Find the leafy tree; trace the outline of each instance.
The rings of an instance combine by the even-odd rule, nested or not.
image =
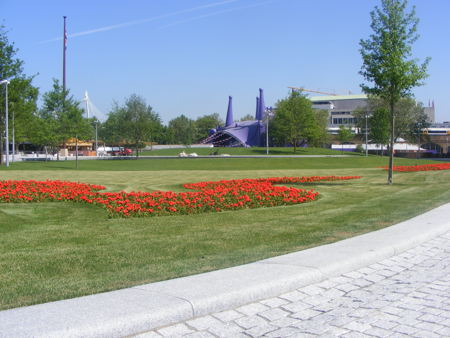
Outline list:
[[[192,144],[195,133],[195,122],[182,114],[182,115],[171,120],[168,125],[168,131],[170,136],[169,143],[177,144],[190,145]]]
[[[313,109],[310,113],[309,118],[306,119],[304,129],[304,134],[305,138],[310,146],[319,147],[324,145],[329,142],[329,136],[327,132],[328,120],[328,112],[324,110]]]
[[[424,111],[423,103],[417,102],[411,98],[402,98],[399,102],[396,109],[397,118],[396,122],[395,135],[396,140],[400,137],[412,143],[416,140],[417,127],[426,128],[429,124],[427,121],[427,117]]]
[[[400,138],[404,139],[412,143],[416,142],[418,133],[424,128],[428,127],[427,117],[422,104],[416,102],[413,98],[406,97],[399,100],[395,108],[396,120],[394,131],[394,140],[396,141]],[[353,114],[357,117],[358,125],[362,130],[365,128],[365,115],[367,112],[370,117],[368,118],[369,136],[371,142],[382,146],[389,143],[389,108],[384,100],[374,97],[370,97],[365,111],[361,110]]]
[[[23,72],[23,61],[16,57],[17,51],[13,43],[9,42],[4,26],[0,26],[0,80],[9,79],[10,83],[8,87],[9,135],[14,127],[15,135],[16,145],[28,139],[33,128],[34,114],[37,109],[36,103],[38,95],[38,89],[31,84],[34,77],[27,77]],[[0,135],[4,135],[5,117],[5,93],[4,86],[0,87]],[[3,147],[3,137],[0,137],[0,163],[1,163]],[[11,122],[14,117],[14,124]]]
[[[369,137],[372,142],[382,147],[381,155],[383,155],[383,146],[389,143],[389,114],[388,109],[382,107],[378,107],[369,118],[369,124],[370,128]]]
[[[353,132],[352,132],[351,128],[347,128],[346,126],[341,125],[339,128],[337,136],[337,138],[340,142],[342,147],[342,153],[343,151],[343,146],[345,142],[348,142],[352,140],[354,136]]]
[[[98,132],[101,139],[108,144],[114,145],[121,144],[125,143],[125,137],[124,132],[122,128],[122,114],[121,109],[116,101],[114,103],[111,112],[109,112],[107,120],[100,125]]]
[[[222,119],[220,117],[218,113],[214,113],[209,115],[205,115],[196,119],[195,124],[195,135],[194,139],[198,142],[203,140],[209,136],[209,131],[214,128],[216,128],[224,123]]]
[[[139,148],[144,146],[144,142],[152,142],[162,130],[162,124],[159,115],[153,111],[152,107],[146,104],[145,99],[133,93],[125,102],[124,106],[120,106],[115,102],[113,109],[109,114],[106,122],[102,124],[101,135],[105,141],[112,144],[118,144],[122,143],[132,145],[135,149],[136,156],[139,156]]]
[[[422,142],[422,130],[429,127],[430,125],[430,121],[429,123],[428,117],[423,109],[419,112],[419,113],[415,120],[411,121],[408,138],[412,143],[417,143],[418,147],[418,151],[420,148],[420,146]],[[430,138],[427,134],[424,141],[426,142],[430,142]],[[423,107],[423,105],[420,106]]]
[[[290,143],[294,148],[294,153],[298,146],[304,143],[314,146],[318,145],[326,140],[326,133],[327,113],[323,111],[313,110],[311,101],[301,93],[295,91],[290,94],[290,96],[277,102],[275,111],[275,115],[271,122],[271,130],[270,135],[273,143],[282,146]]]
[[[411,89],[422,84],[422,80],[427,77],[426,69],[429,62],[428,57],[420,66],[412,56],[412,45],[418,38],[417,30],[418,20],[415,15],[415,7],[408,13],[406,9],[408,0],[381,0],[381,9],[377,5],[371,13],[371,27],[373,32],[368,39],[360,41],[363,64],[360,73],[369,84],[362,84],[361,86],[364,92],[378,97],[385,101],[389,108],[390,128],[390,155],[388,175],[388,184],[393,184],[393,149],[395,137],[396,106],[400,99],[411,95]]]
[[[89,121],[83,117],[84,110],[80,106],[80,102],[75,100],[66,88],[65,92],[57,79],[53,79],[53,89],[43,95],[43,105],[39,113],[39,119],[35,119],[35,129],[33,137],[35,143],[56,149],[65,144],[69,138],[86,139],[92,138],[92,126]]]

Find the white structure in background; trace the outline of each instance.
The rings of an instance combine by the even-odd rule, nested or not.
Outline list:
[[[87,90],[85,91],[85,95],[83,99],[83,100],[85,103],[85,109],[87,116],[87,118],[90,118],[90,104]]]
[[[103,120],[104,119],[106,115],[103,114],[95,105],[90,98],[88,94],[88,92],[86,89],[83,100],[85,107],[84,109],[86,113],[86,117],[88,118],[95,117],[99,120]]]
[[[394,151],[409,152],[415,152],[418,150],[422,152],[427,150],[424,148],[420,148],[417,144],[403,143],[394,143]],[[358,144],[332,144],[331,149],[335,150],[352,151],[356,151]],[[383,151],[387,152],[388,146],[386,145],[368,144],[367,148],[369,152],[370,151]],[[365,150],[367,145],[361,144],[362,149]]]
[[[108,147],[102,146],[104,147],[98,147],[97,150],[97,156],[106,156],[113,151],[113,149],[112,147]]]

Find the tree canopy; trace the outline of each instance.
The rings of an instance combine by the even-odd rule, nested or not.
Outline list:
[[[37,107],[38,89],[32,85],[34,76],[26,76],[23,72],[23,61],[16,57],[18,50],[9,40],[4,26],[0,26],[0,81],[5,79],[10,81],[8,88],[9,132],[10,136],[13,128],[15,132],[16,145],[20,142],[30,139],[30,133],[33,129],[33,123],[35,120],[35,114]],[[5,117],[5,89],[1,85],[0,92],[0,135],[4,135]],[[3,136],[0,139],[0,154],[3,152]],[[0,162],[2,158],[0,155]]]
[[[214,114],[205,115],[196,119],[195,122],[195,135],[194,140],[195,142],[199,142],[205,139],[209,136],[209,131],[216,128],[224,123],[219,114],[217,113],[212,113]]]
[[[343,150],[343,147],[344,143],[351,141],[353,139],[354,135],[351,128],[343,125],[342,124],[339,128],[337,136],[337,138],[340,142]]]
[[[33,134],[33,140],[36,144],[58,148],[66,143],[68,139],[74,138],[83,139],[91,139],[93,135],[93,130],[92,126],[87,119],[83,118],[84,111],[80,106],[80,102],[75,99],[66,88],[65,92],[57,79],[53,79],[53,89],[43,94],[43,105],[39,113],[38,119],[35,119],[35,124]]]
[[[396,121],[394,131],[394,137],[395,141],[402,138],[411,142],[415,140],[417,134],[418,128],[423,129],[429,126],[422,102],[416,102],[413,98],[407,97],[399,100],[395,107]],[[365,127],[365,114],[368,114],[368,125],[370,140],[377,144],[388,144],[389,140],[389,106],[383,99],[371,96],[368,99],[368,103],[366,109],[355,111],[354,115],[357,119],[357,125],[362,131]]]
[[[280,100],[276,103],[275,114],[274,118],[270,121],[270,137],[274,144],[281,146],[289,144],[293,146],[295,152],[297,147],[304,143],[312,146],[316,146],[326,142],[327,136],[326,128],[328,115],[326,111],[317,110],[313,109],[311,101],[304,95],[301,92],[293,91],[287,98]]]
[[[195,132],[195,121],[188,118],[183,114],[169,121],[168,128],[168,142],[170,143],[177,144],[190,145],[193,143]]]
[[[154,111],[150,105],[147,105],[144,99],[136,94],[132,94],[125,102],[125,104],[121,106],[115,103],[112,110],[109,114],[108,118],[102,125],[100,134],[103,140],[111,144],[127,144],[134,147],[137,157],[141,147],[145,146],[145,142],[153,142],[158,138],[162,132],[163,128],[159,115]]]

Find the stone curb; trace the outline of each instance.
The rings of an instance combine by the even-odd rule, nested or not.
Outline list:
[[[450,202],[419,216],[387,228],[334,243],[231,268],[99,294],[9,310],[0,311],[0,337],[119,337],[141,333],[163,326],[191,319],[195,317],[232,308],[252,302],[275,296],[366,266],[404,251],[450,230]]]

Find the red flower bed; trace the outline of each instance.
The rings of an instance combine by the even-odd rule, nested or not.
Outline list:
[[[169,191],[143,192],[99,192],[106,187],[95,185],[61,181],[0,181],[0,202],[28,202],[51,201],[72,201],[98,205],[105,207],[113,215],[126,216],[141,216],[219,212],[223,210],[228,210],[298,204],[316,200],[318,192],[291,187],[277,186],[273,184],[297,184],[324,181],[330,181],[356,179],[361,176],[348,176],[344,177],[330,176],[314,177],[292,177],[234,180],[185,184],[183,187],[197,191],[182,192],[178,193]]]
[[[410,172],[425,171],[446,170],[450,170],[450,163],[439,163],[437,164],[427,164],[423,165],[407,166],[395,166],[394,165],[393,170],[399,172]],[[387,167],[383,167],[384,171],[389,169]]]

